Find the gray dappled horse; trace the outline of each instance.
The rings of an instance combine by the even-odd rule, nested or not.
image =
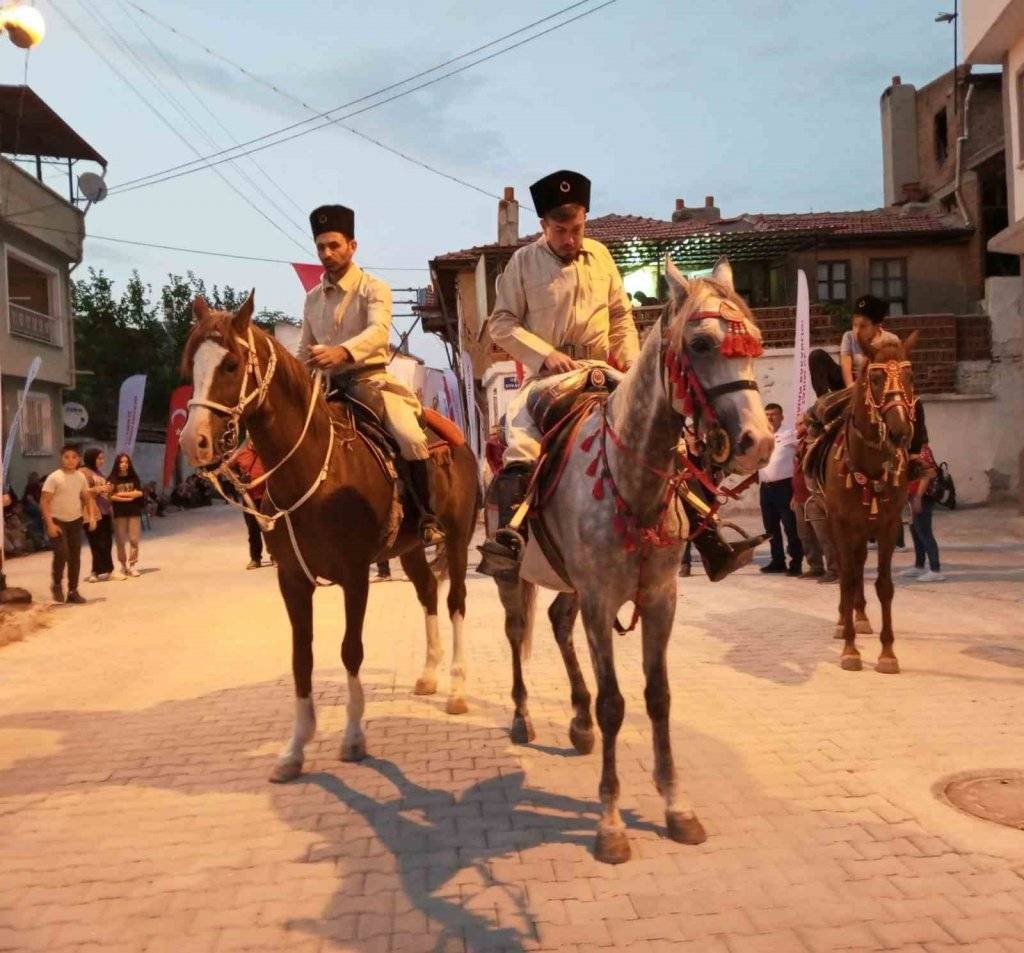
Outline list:
[[[675,494],[683,475],[680,450],[686,420],[695,424],[699,435],[728,448],[723,470],[749,474],[767,462],[775,443],[753,375],[753,354],[761,352],[760,333],[747,306],[735,292],[730,265],[722,258],[709,279],[686,279],[669,259],[666,263],[672,299],[648,337],[638,358],[603,408],[596,409],[583,425],[556,489],[543,506],[544,522],[560,548],[568,578],[576,592],[559,594],[548,611],[571,683],[574,714],[570,727],[571,742],[583,754],[593,749],[594,738],[589,695],[571,640],[576,614],[581,611],[597,683],[597,718],[603,737],[603,765],[599,791],[602,804],[595,854],[603,862],[618,863],[629,859],[630,848],[618,807],[619,783],[616,771],[616,740],[625,712],[614,666],[613,627],[622,605],[633,600],[641,623],[646,705],[653,731],[655,785],[665,800],[668,835],[681,843],[701,843],[706,836],[676,777],[669,731],[670,696],[665,654],[675,615],[677,571],[689,525]],[[522,667],[530,648],[537,584],[507,576],[496,579],[506,614],[506,633],[512,649],[515,711],[511,739],[520,744],[533,740]]]

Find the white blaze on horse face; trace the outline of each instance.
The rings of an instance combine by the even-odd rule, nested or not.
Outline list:
[[[188,418],[180,436],[180,443],[185,452],[189,462],[193,466],[209,463],[213,456],[212,429],[212,413],[210,409],[199,406],[194,406],[189,409]],[[207,400],[218,368],[228,352],[226,348],[212,340],[206,340],[197,349],[193,364],[194,400]],[[205,446],[200,445],[200,437],[205,437]]]

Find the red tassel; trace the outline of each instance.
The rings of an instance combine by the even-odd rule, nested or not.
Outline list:
[[[625,519],[620,515],[616,515],[613,520],[613,527],[616,533],[621,536],[624,536],[627,528]]]
[[[588,476],[595,476],[597,473],[598,466],[600,462],[600,457],[598,456],[593,459],[585,471]]]
[[[593,489],[593,497],[597,500],[603,500],[605,495],[604,493],[603,478],[599,478],[595,483]]]
[[[598,435],[596,432],[583,440],[581,444],[581,450],[585,453],[589,453]]]

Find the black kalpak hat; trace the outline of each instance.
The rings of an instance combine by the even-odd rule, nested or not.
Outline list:
[[[854,308],[854,314],[861,314],[868,318],[874,323],[881,323],[889,315],[889,307],[888,303],[872,295],[868,294],[857,299]]]
[[[315,209],[309,216],[313,237],[325,232],[339,232],[343,234],[350,240],[354,239],[354,211],[342,205],[324,205]]]
[[[544,177],[531,185],[530,192],[538,216],[543,217],[553,210],[565,204],[579,204],[589,213],[591,185],[590,180],[581,174],[570,170],[559,170]]]

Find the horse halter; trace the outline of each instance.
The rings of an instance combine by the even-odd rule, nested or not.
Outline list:
[[[912,364],[907,360],[898,361],[894,359],[884,362],[872,362],[867,365],[865,373],[865,401],[868,407],[871,421],[878,429],[880,441],[884,443],[887,435],[887,427],[884,419],[889,410],[903,406],[912,425],[916,418],[916,406],[912,397],[908,392],[901,373],[911,368]],[[876,401],[873,388],[869,378],[872,371],[884,371],[885,377],[881,403]]]
[[[238,448],[240,433],[240,421],[251,403],[254,409],[259,408],[265,400],[276,369],[277,357],[274,347],[269,347],[269,355],[266,373],[261,369],[256,351],[255,338],[250,324],[245,340],[237,335],[234,340],[246,351],[246,361],[238,399],[234,407],[201,398],[190,399],[187,405],[189,412],[195,406],[206,408],[229,418],[224,431],[218,439],[219,464],[225,455],[230,454]],[[255,382],[253,390],[247,390],[251,376]]]
[[[746,390],[760,390],[755,379],[741,378],[708,388],[701,383],[684,342],[680,352],[668,345],[668,328],[661,339],[664,351],[663,364],[668,377],[665,386],[669,397],[682,402],[681,414],[692,419],[696,428],[703,417],[707,424],[704,442],[711,462],[717,467],[725,464],[732,454],[732,442],[727,430],[722,426],[713,406],[714,401],[725,394]],[[698,310],[686,317],[686,322],[714,319],[727,322],[727,330],[719,352],[722,356],[732,359],[760,356],[763,352],[763,345],[750,331],[744,316],[734,304],[723,300],[718,311]]]

